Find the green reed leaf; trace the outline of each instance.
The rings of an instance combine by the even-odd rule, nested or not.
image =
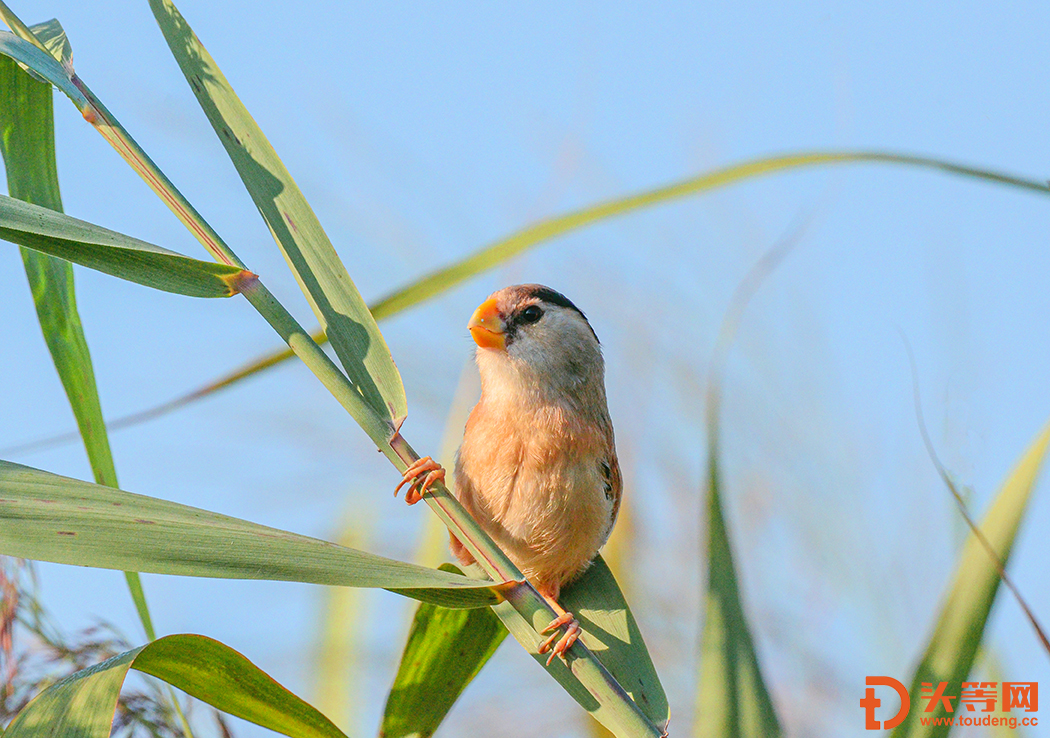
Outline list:
[[[377,324],[316,217],[292,177],[215,62],[170,0],[150,0],[150,5],[169,46],[192,89],[294,273],[351,381],[372,408],[389,422],[392,432],[399,428],[408,412],[403,383]]]
[[[490,583],[398,561],[323,541],[172,502],[156,499],[61,476],[0,460],[0,554],[66,564],[184,576],[285,581],[344,586],[385,588],[410,597],[448,607],[480,607],[497,602]]]
[[[161,679],[224,712],[293,738],[346,738],[325,716],[280,685],[241,654],[215,640],[197,635],[170,635],[73,674],[43,691],[19,713],[4,732],[5,738],[109,738],[119,691],[130,668]]]
[[[381,738],[424,738],[432,735],[467,685],[471,682],[509,633],[497,616],[488,609],[453,610],[422,603],[417,608],[394,682],[386,701],[380,732]],[[463,573],[452,564],[442,564],[439,569],[455,573]]]
[[[0,195],[0,239],[21,245],[36,252],[60,259],[65,263],[75,263],[122,279],[167,292],[202,298],[228,297],[237,293],[241,285],[254,278],[252,274],[237,267],[193,259],[148,243],[57,212]]]
[[[0,205],[0,238],[13,240],[29,247],[62,244],[61,240],[47,238],[48,225],[63,220],[55,153],[52,92],[51,85],[37,81],[21,71],[11,58],[0,55],[0,151],[5,163],[10,198],[4,197]],[[21,248],[21,254],[44,338],[74,414],[96,481],[115,487],[118,483],[97,389],[92,362],[76,303],[73,271],[70,263],[40,250]],[[154,631],[140,576],[133,569],[124,571],[129,590],[147,637],[153,639]],[[70,52],[62,34],[58,42],[55,22],[44,29],[59,54]]]

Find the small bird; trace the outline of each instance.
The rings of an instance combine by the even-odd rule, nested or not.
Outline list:
[[[561,589],[588,568],[611,532],[621,502],[622,484],[604,386],[604,365],[599,340],[582,311],[561,293],[539,284],[509,286],[494,293],[477,308],[467,325],[477,347],[476,359],[481,381],[481,397],[468,418],[455,466],[453,494],[559,614],[542,633],[554,631],[538,651],[562,658],[581,633],[578,621],[557,602]],[[445,470],[428,456],[410,465],[394,494],[407,483],[406,502],[417,503],[435,480],[444,479]],[[450,549],[464,566],[474,563],[474,558],[453,535]]]

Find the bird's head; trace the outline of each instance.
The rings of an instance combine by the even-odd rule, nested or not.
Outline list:
[[[477,308],[467,326],[478,347],[477,359],[484,387],[492,383],[517,385],[513,388],[535,394],[576,394],[597,383],[604,396],[604,368],[599,341],[582,311],[561,293],[541,285],[527,284],[508,287],[494,293]]]

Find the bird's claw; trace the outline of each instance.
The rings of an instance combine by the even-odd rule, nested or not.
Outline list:
[[[556,656],[565,660],[567,651],[578,639],[582,631],[579,623],[571,613],[564,612],[552,621],[541,633],[554,632],[539,646],[538,653],[543,654],[551,651],[546,663],[547,667],[551,664]],[[562,635],[556,631],[563,626],[567,628]]]
[[[429,489],[435,481],[444,481],[446,474],[445,469],[428,456],[419,459],[412,463],[406,470],[401,481],[396,487],[394,493],[395,498],[403,486],[408,485],[406,492],[405,501],[410,505],[417,503]],[[425,474],[423,480],[418,478]]]

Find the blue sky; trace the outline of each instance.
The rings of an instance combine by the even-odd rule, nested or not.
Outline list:
[[[802,221],[808,224],[798,246],[752,300],[727,366],[723,414],[729,510],[763,663],[784,721],[793,735],[861,734],[859,699],[865,674],[909,676],[952,568],[962,529],[917,434],[902,332],[915,349],[927,422],[942,459],[983,509],[1003,476],[1050,415],[1046,382],[1050,328],[1046,202],[1036,195],[914,169],[863,166],[804,171],[768,178],[596,226],[558,240],[381,326],[404,376],[411,411],[405,433],[419,451],[435,452],[471,346],[465,323],[475,305],[504,283],[538,281],[560,289],[587,312],[605,347],[610,399],[636,532],[630,563],[640,617],[681,729],[691,724],[695,665],[688,657],[696,638],[703,395],[715,336],[736,285],[765,250]],[[761,155],[816,148],[883,149],[941,157],[1041,179],[1050,176],[1050,73],[1045,58],[1046,5],[690,3],[663,6],[535,3],[522,7],[484,3],[212,3],[186,0],[178,4],[302,187],[364,296],[371,299],[539,218]],[[391,501],[395,473],[305,369],[290,365],[172,416],[112,437],[123,487],[318,536],[331,536],[351,499],[363,547],[410,559],[426,512]],[[298,317],[312,324],[309,309],[170,56],[145,4],[55,2],[11,4],[30,23],[58,16],[72,41],[77,71],[234,249]],[[185,392],[277,344],[276,337],[242,300],[193,302],[79,270],[78,296],[107,414],[116,418]],[[205,633],[233,645],[301,694],[311,692],[309,650],[320,598],[314,587],[145,578],[160,631]],[[63,97],[55,97],[59,168],[67,213],[203,259],[201,248]],[[5,345],[1,352],[0,447],[69,429],[72,421],[38,332],[17,249],[0,250]],[[503,712],[524,720],[543,712],[536,733],[580,735],[579,711],[508,643],[450,717],[448,736],[475,733],[509,684],[523,691]],[[372,733],[403,637],[409,605],[391,594],[366,594],[356,729]],[[44,565],[42,593],[69,629],[102,616],[138,634],[120,574]],[[1046,659],[1012,601],[1002,599],[993,618],[991,640],[1007,677],[1026,682],[1047,679]],[[1050,613],[1043,532],[1050,526],[1045,484],[1036,494],[1011,567],[1036,613]],[[70,447],[11,460],[86,479],[83,452]]]

